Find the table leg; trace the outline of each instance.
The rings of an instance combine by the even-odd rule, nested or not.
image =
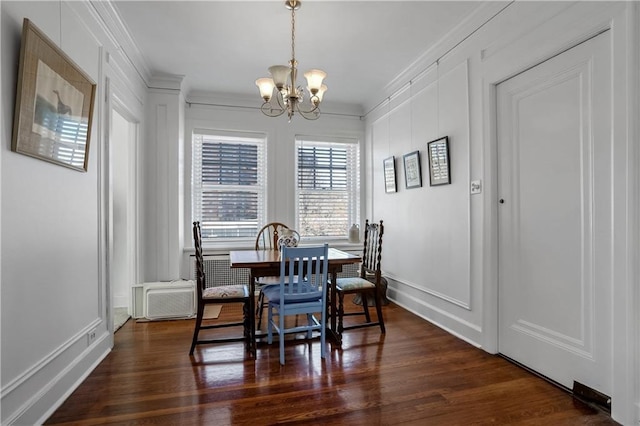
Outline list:
[[[338,270],[335,268],[331,270],[331,281],[330,304],[330,334],[338,345],[342,344],[342,338],[341,334],[337,331],[337,318],[336,293],[336,287]]]
[[[249,314],[250,318],[249,322],[250,326],[250,340],[249,344],[250,350],[255,359],[256,353],[256,333],[255,329],[256,325],[256,319],[255,296],[255,277],[251,269],[250,276],[250,281],[249,288],[250,292],[249,305]]]

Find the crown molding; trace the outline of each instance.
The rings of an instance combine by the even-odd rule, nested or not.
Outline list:
[[[101,23],[106,34],[112,41],[116,47],[140,76],[146,85],[150,87],[150,82],[152,78],[151,73],[142,53],[133,39],[114,6],[111,0],[89,0],[88,3]]]
[[[454,27],[386,85],[382,91],[376,99],[369,99],[365,104],[366,115],[377,109],[379,105],[385,102],[388,98],[393,97],[395,93],[403,90],[403,86],[407,85],[414,79],[420,75],[428,71],[431,66],[451,51],[459,44],[480,28],[487,22],[500,13],[514,1],[491,1],[489,2],[484,2],[472,13]]]
[[[150,89],[175,90],[182,91],[182,84],[184,80],[185,76],[181,75],[161,74],[154,74],[150,77],[148,85]]]

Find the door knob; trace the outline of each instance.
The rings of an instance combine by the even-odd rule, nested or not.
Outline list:
[[[499,202],[500,204],[504,204],[505,200],[504,202],[504,199],[500,199]]]

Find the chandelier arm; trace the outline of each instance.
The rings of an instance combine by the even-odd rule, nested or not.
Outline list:
[[[284,97],[283,92],[279,91],[278,91],[275,97],[279,108],[283,110],[287,109],[287,107],[288,103],[284,100]]]
[[[271,102],[264,102],[261,107],[260,109],[263,114],[270,117],[277,117],[281,115],[285,112],[285,108],[274,108]]]
[[[317,120],[320,116],[320,112],[321,111],[317,110],[311,114],[306,112],[305,113],[299,112],[299,115],[306,119],[311,121],[313,120]]]
[[[320,110],[319,106],[315,106],[312,104],[308,106],[312,107],[309,109],[305,109],[301,107],[301,104],[297,104],[296,107],[296,111],[300,112],[301,113],[318,113],[321,111]]]
[[[300,104],[296,104],[295,110],[304,118],[308,120],[315,120],[319,118],[321,113],[321,112],[318,106],[314,106],[312,105],[311,104],[312,108],[308,110],[301,108]]]

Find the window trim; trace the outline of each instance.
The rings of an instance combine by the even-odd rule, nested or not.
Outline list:
[[[300,229],[300,214],[298,180],[298,167],[299,155],[298,151],[300,146],[305,143],[315,143],[331,145],[340,144],[355,147],[354,157],[350,161],[355,161],[357,168],[353,174],[352,178],[354,181],[346,191],[350,193],[350,198],[353,197],[353,203],[350,208],[348,224],[344,235],[318,236],[301,235],[303,241],[315,242],[320,240],[325,241],[347,241],[349,229],[352,223],[360,224],[362,213],[363,192],[362,183],[362,145],[360,139],[356,137],[322,136],[314,135],[296,134],[294,140],[294,170],[292,171],[294,175],[294,182],[293,186],[294,194],[294,221],[296,229]]]
[[[196,202],[197,196],[196,191],[197,187],[196,178],[197,167],[195,163],[195,140],[196,136],[217,138],[222,142],[256,143],[262,145],[258,149],[258,165],[262,167],[258,172],[258,179],[261,184],[261,189],[258,196],[258,204],[259,212],[257,220],[257,230],[261,228],[267,220],[269,199],[268,162],[268,132],[256,131],[232,131],[195,126],[190,129],[190,139],[188,157],[190,162],[187,192],[189,196],[188,204],[191,221],[200,220],[196,218]],[[255,241],[255,236],[242,236],[236,237],[203,238],[204,247],[229,246],[243,247]],[[187,219],[188,229],[191,229],[191,222]],[[191,240],[189,232],[188,240]]]

